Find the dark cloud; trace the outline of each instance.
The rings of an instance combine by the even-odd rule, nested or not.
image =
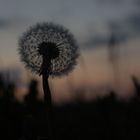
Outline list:
[[[109,41],[110,35],[113,32],[115,35],[116,39],[119,43],[123,43],[131,39],[133,39],[137,37],[140,37],[140,12],[136,12],[135,14],[134,12],[130,14],[125,17],[124,19],[120,20],[111,20],[106,22],[107,26],[106,28],[107,28],[109,34],[104,34],[106,35],[99,34],[101,35],[94,34],[94,37],[93,34],[89,35],[90,36],[86,41],[83,45],[90,48],[91,47],[96,47],[100,46],[107,45],[108,41]]]
[[[11,27],[15,27],[18,28],[16,27],[21,26],[26,23],[33,20],[31,19],[33,18],[29,18],[25,16],[12,16],[14,17],[4,18],[0,17],[0,29],[6,29]]]
[[[131,39],[135,37],[139,37],[140,35],[140,13],[138,12],[139,13],[134,13],[130,14],[124,18],[125,19],[119,21],[115,20],[111,22],[108,23],[108,26],[109,30],[115,32],[120,35],[124,35],[122,36],[125,37],[126,41],[127,39]]]
[[[122,23],[114,21],[110,21],[108,22],[106,27],[108,31],[107,31],[108,33],[103,34],[99,33],[101,34],[96,33],[93,35],[94,34],[89,35],[89,36],[85,42],[84,44],[83,42],[83,46],[85,46],[89,48],[103,46],[108,44],[112,33],[114,34],[115,38],[115,39],[118,43],[122,43],[127,41],[128,39],[128,34],[127,29],[123,28],[124,25]]]
[[[140,6],[140,0],[133,0],[134,5],[139,6]]]
[[[10,22],[8,20],[1,18],[0,19],[0,30],[2,28],[6,28],[10,26]]]
[[[107,43],[107,38],[105,36],[99,35],[100,36],[96,36],[92,37],[92,35],[89,39],[88,37],[87,41],[82,45],[88,47],[93,47],[103,45]]]
[[[134,14],[133,14],[129,16],[126,20],[126,24],[127,22],[130,29],[131,29],[134,34],[139,35],[140,35],[140,14],[138,13]]]
[[[84,44],[83,46],[85,46],[89,48],[103,46],[103,45],[107,45],[109,43],[111,35],[111,32],[110,34],[105,36],[106,35],[101,35],[89,38]],[[116,42],[121,43],[125,42],[126,40],[127,42],[127,35],[126,35],[122,33],[121,33],[117,34],[119,33],[114,33],[115,38]]]

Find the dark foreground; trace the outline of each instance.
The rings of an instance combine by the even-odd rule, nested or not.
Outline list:
[[[113,92],[110,93],[110,95],[104,98],[100,98],[92,102],[88,103],[84,103],[79,100],[77,102],[53,107],[53,116],[52,120],[53,120],[52,126],[54,139],[57,140],[86,140],[91,139],[96,140],[100,139],[102,140],[106,139],[111,140],[120,140],[118,139],[131,140],[140,139],[140,98],[139,93],[140,95],[139,85],[137,81],[133,81],[136,89],[136,96],[128,102],[121,101],[117,100]],[[12,95],[12,93],[14,86],[12,85],[8,87],[8,90],[4,90],[1,81],[1,87],[0,92],[5,94],[1,94],[0,101],[0,140],[46,140],[48,135],[47,121],[44,115],[44,110],[45,106],[43,102],[38,100],[36,97],[36,81],[32,81],[31,84],[29,93],[27,97],[25,97],[25,102],[21,104],[21,103],[17,102]]]

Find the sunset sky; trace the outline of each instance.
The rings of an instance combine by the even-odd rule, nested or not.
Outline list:
[[[112,67],[108,59],[108,41],[112,32],[114,32],[117,36],[118,41],[117,48],[118,48],[117,61],[116,63],[121,83],[121,91],[125,91],[130,83],[131,86],[131,82],[130,75],[134,74],[140,79],[140,69],[139,64],[140,54],[140,9],[140,2],[137,0],[69,0],[38,0],[0,0],[0,68],[10,65],[22,65],[19,59],[19,56],[17,52],[18,43],[18,39],[21,34],[25,31],[27,27],[36,23],[36,22],[49,21],[61,24],[68,28],[74,35],[78,42],[79,46],[81,50],[81,55],[79,59],[79,63],[75,70],[69,76],[62,79],[56,79],[53,85],[57,87],[60,84],[65,85],[67,81],[72,82],[70,81],[74,79],[73,86],[76,86],[84,84],[92,87],[96,87],[104,86],[109,87],[114,77]],[[65,88],[60,90],[66,90]]]

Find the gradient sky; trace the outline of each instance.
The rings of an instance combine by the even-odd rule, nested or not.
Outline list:
[[[130,16],[137,11],[136,4],[135,6],[134,0],[119,0],[117,3],[117,0],[73,0],[69,1],[63,0],[56,1],[58,0],[26,0],[22,1],[16,0],[0,0],[0,56],[3,61],[3,63],[7,64],[7,62],[13,62],[18,61],[17,57],[17,53],[16,51],[18,38],[21,34],[29,26],[37,22],[46,21],[51,21],[62,24],[71,30],[76,37],[81,47],[89,47],[85,45],[90,43],[90,47],[95,47],[94,44],[92,46],[92,41],[94,37],[99,36],[105,38],[109,32],[109,23],[115,22],[121,28],[126,28],[125,31],[130,26],[127,21]]]
[[[127,73],[127,76],[134,73],[138,75],[140,70],[139,66],[140,40],[139,42],[140,34],[140,4],[138,0],[69,0],[29,0],[0,0],[0,67],[9,65],[10,64],[20,64],[19,57],[17,53],[18,39],[21,34],[25,31],[27,27],[37,22],[46,21],[50,21],[58,23],[63,25],[70,29],[70,30],[75,36],[77,40],[82,51],[82,55],[80,58],[78,67],[73,74],[77,76],[79,73],[80,79],[81,79],[86,77],[88,85],[91,83],[95,85],[105,83],[108,85],[111,77],[110,75],[111,69],[109,63],[107,59],[107,42],[110,36],[110,32],[114,31],[121,36],[119,47],[119,68],[122,75],[124,76],[122,73]],[[75,80],[75,84],[77,84],[79,80]],[[85,77],[85,70],[88,74]],[[82,65],[84,60],[84,66]],[[91,78],[87,78],[88,76]]]

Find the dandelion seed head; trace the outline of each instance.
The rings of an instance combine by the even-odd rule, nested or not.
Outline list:
[[[77,59],[79,55],[79,51],[77,43],[73,36],[69,31],[69,30],[60,25],[52,23],[48,23],[44,22],[45,23],[37,23],[36,25],[32,26],[25,32],[22,35],[19,39],[19,42],[18,49],[21,59],[25,64],[25,66],[33,72],[39,74],[43,61],[43,59],[47,59],[50,58],[50,69],[49,74],[53,77],[57,76],[61,76],[67,74],[71,71],[72,71],[74,67],[77,63]]]

